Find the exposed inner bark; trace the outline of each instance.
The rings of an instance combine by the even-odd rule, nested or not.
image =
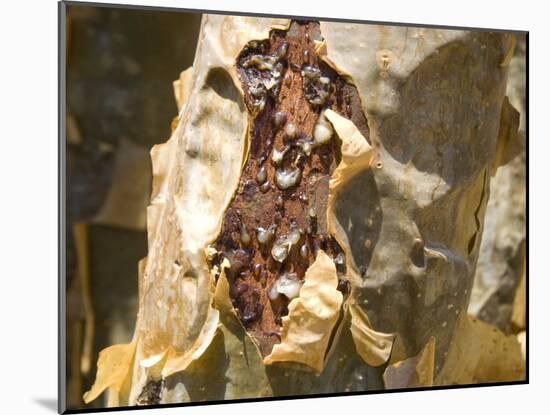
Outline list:
[[[318,22],[301,22],[293,21],[288,31],[272,31],[267,42],[252,41],[243,50],[237,60],[237,68],[245,95],[245,101],[252,118],[249,151],[238,189],[225,214],[222,231],[214,247],[221,253],[216,262],[226,257],[232,265],[227,274],[231,288],[230,296],[243,324],[259,345],[264,356],[270,353],[274,344],[280,342],[281,317],[288,313],[288,304],[302,281],[307,269],[315,259],[317,250],[321,249],[334,259],[341,276],[345,271],[343,253],[335,240],[328,234],[326,216],[329,179],[340,159],[339,143],[336,134],[321,142],[313,137],[324,137],[313,133],[321,113],[327,107],[354,121],[367,138],[368,129],[356,89],[316,57],[313,40],[322,40]],[[349,283],[342,276],[337,287],[347,296],[349,289]]]
[[[162,397],[162,390],[164,382],[163,380],[149,380],[145,385],[142,390],[136,402],[138,406],[151,405],[158,405]]]

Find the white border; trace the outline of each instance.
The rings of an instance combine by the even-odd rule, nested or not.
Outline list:
[[[0,27],[1,50],[1,139],[2,221],[1,246],[0,325],[2,413],[54,413],[40,402],[55,402],[57,386],[57,23],[57,5],[55,0],[12,0],[3,2]],[[530,385],[316,399],[165,409],[162,413],[209,414],[248,414],[269,413],[335,414],[341,412],[373,414],[389,413],[458,414],[515,414],[546,406],[549,367],[543,351],[549,344],[546,316],[548,312],[549,272],[545,266],[548,217],[546,168],[550,137],[547,126],[548,98],[548,14],[540,2],[460,0],[455,2],[390,0],[380,2],[349,0],[325,1],[268,0],[226,0],[222,3],[211,0],[166,0],[162,1],[128,0],[132,4],[330,17],[400,22],[530,30],[530,190],[530,223],[537,224],[530,229],[530,339]],[[118,413],[146,414],[152,411]],[[110,3],[127,3],[114,0]]]

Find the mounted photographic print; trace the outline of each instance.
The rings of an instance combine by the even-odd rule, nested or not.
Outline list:
[[[371,393],[389,390],[402,391],[470,385],[526,383],[526,296],[527,274],[526,190],[527,128],[526,95],[527,32],[336,20],[320,17],[238,15],[225,11],[202,11],[60,2],[61,269],[60,278],[60,412],[82,412],[110,408],[166,406]]]

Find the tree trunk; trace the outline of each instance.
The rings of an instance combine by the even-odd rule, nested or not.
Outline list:
[[[518,35],[518,42],[515,53],[510,65],[507,94],[512,105],[519,110],[521,115],[518,136],[518,147],[511,160],[498,171],[491,183],[491,194],[488,202],[485,225],[469,312],[482,320],[495,325],[505,332],[525,331],[525,292],[520,301],[513,302],[517,295],[521,296],[521,285],[525,284],[526,200],[525,98],[526,80],[525,68],[526,58],[526,37]]]
[[[149,254],[140,264],[140,306],[133,343],[109,347],[100,354],[96,383],[84,399],[89,402],[109,387],[111,406],[310,394],[523,379],[524,365],[517,340],[467,316],[488,197],[490,177],[506,158],[517,132],[517,115],[504,96],[514,37],[508,34],[260,18],[204,15],[194,64],[175,84],[180,113],[170,141],[152,150],[154,180],[148,219]]]

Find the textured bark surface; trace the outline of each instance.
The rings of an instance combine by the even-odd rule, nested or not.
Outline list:
[[[67,301],[67,384],[67,408],[83,408],[82,394],[94,383],[98,353],[111,344],[130,341],[133,335],[138,307],[137,271],[136,262],[147,254],[147,237],[145,226],[146,208],[150,201],[151,169],[150,147],[165,141],[170,132],[170,122],[176,110],[170,84],[183,68],[192,65],[196,41],[200,26],[200,15],[146,10],[116,9],[83,4],[67,5],[67,49],[66,202],[67,242],[66,251]],[[88,230],[86,237],[89,281],[88,298],[83,297],[81,263],[85,259],[77,249],[73,229],[84,224]],[[81,310],[85,302],[91,303],[94,317],[93,322]],[[100,407],[105,405],[101,398],[87,407]],[[93,324],[93,337],[84,335]]]
[[[514,57],[511,61],[507,92],[510,102],[520,113],[518,143],[508,163],[500,167],[491,181],[491,193],[488,203],[486,217],[486,225],[481,244],[480,255],[477,266],[474,289],[468,311],[482,320],[495,325],[506,332],[514,332],[525,330],[525,314],[514,319],[513,313],[514,303],[522,282],[525,278],[526,204],[526,143],[525,126],[526,120],[525,107],[526,85],[525,62],[526,37],[518,34],[518,41]],[[519,294],[521,298],[517,307],[525,309],[525,293]]]
[[[171,140],[153,150],[153,196],[148,212],[149,255],[141,264],[140,306],[134,339],[131,344],[114,346],[102,353],[97,380],[86,399],[91,400],[110,387],[111,406],[320,393],[522,379],[524,366],[518,341],[486,324],[479,324],[466,315],[474,278],[489,191],[489,177],[503,159],[513,128],[511,107],[503,106],[512,38],[510,34],[444,30],[208,15],[204,17],[194,67],[180,78],[182,108]],[[273,286],[288,276],[301,287],[297,293],[270,296]],[[264,235],[275,224],[274,236]],[[277,152],[289,147],[279,161]]]

